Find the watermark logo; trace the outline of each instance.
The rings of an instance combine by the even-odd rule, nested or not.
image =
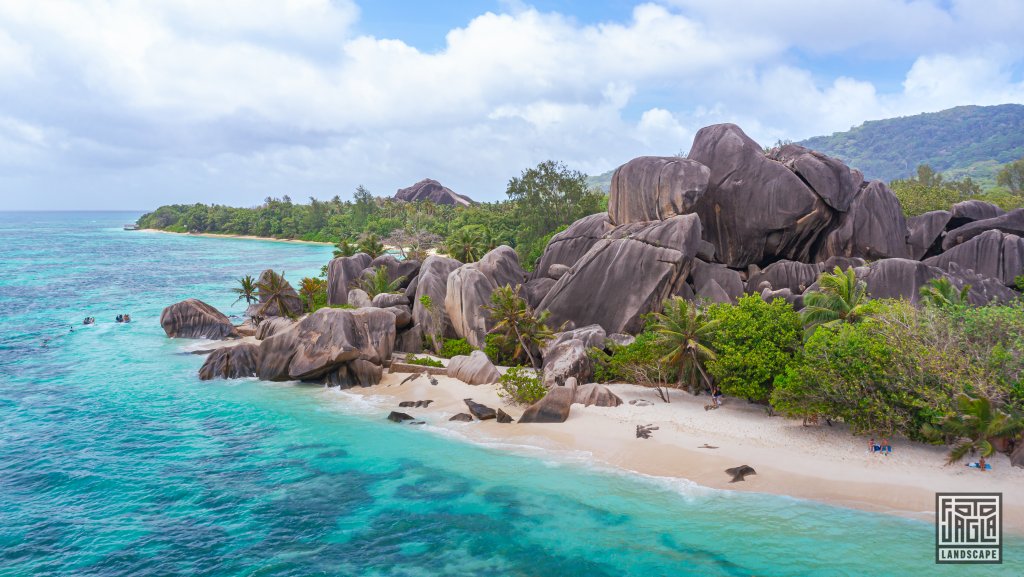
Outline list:
[[[945,564],[1002,564],[1002,519],[1001,515],[1002,493],[936,493],[936,563]]]

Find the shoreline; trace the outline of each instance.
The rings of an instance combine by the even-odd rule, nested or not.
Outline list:
[[[372,387],[344,389],[346,395],[355,395],[381,410],[381,419],[391,410],[405,412],[433,427],[453,432],[460,442],[480,443],[500,450],[535,449],[551,454],[588,454],[588,463],[603,466],[628,475],[681,480],[712,489],[771,494],[819,502],[829,505],[933,522],[936,492],[1003,492],[1003,529],[1016,535],[1024,535],[1024,469],[1011,467],[1007,455],[992,456],[993,470],[984,474],[961,464],[945,466],[946,449],[897,439],[891,456],[867,453],[867,440],[851,435],[844,425],[803,427],[800,421],[766,416],[761,408],[732,398],[720,410],[704,411],[703,404],[708,399],[673,390],[669,405],[659,400],[652,389],[626,384],[607,385],[625,402],[620,407],[586,407],[575,403],[565,424],[500,424],[495,421],[449,422],[451,415],[468,411],[462,399],[471,398],[492,408],[502,408],[517,421],[525,407],[506,405],[497,395],[497,385],[469,385],[448,377],[437,376],[438,386],[431,386],[424,376],[400,385],[411,373],[385,373],[381,383]],[[749,464],[758,473],[733,484],[724,469]],[[651,439],[635,439],[635,425],[658,425]],[[399,401],[433,400],[428,408],[399,408]],[[650,400],[651,406],[629,405],[629,400]]]
[[[305,244],[325,246],[334,246],[334,243],[326,242],[291,239],[281,239],[270,237],[262,237],[251,235],[243,235],[212,233],[197,233],[177,232],[148,228],[146,229],[140,229],[131,232],[145,232],[191,236],[213,238],[255,240],[287,243],[296,244]]]

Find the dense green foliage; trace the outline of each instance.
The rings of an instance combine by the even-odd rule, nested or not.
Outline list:
[[[445,366],[441,361],[427,357],[416,357],[415,355],[411,355],[405,358],[405,363],[420,366],[442,368]]]
[[[364,291],[372,298],[380,294],[394,293],[399,292],[401,284],[406,278],[400,277],[390,281],[388,270],[386,266],[382,265],[375,268],[373,273],[363,276],[356,281],[354,288],[358,288]]]
[[[687,385],[692,392],[698,392],[701,383],[710,390],[711,382],[705,370],[705,365],[716,358],[714,351],[708,346],[713,339],[719,321],[710,317],[705,310],[696,303],[677,297],[673,297],[665,302],[662,312],[652,314],[649,321],[648,330],[656,334],[658,345],[666,352],[659,362],[674,369],[677,375],[677,386]]]
[[[1004,165],[997,174],[997,184],[1007,188],[1011,193],[1019,195],[1024,195],[1024,157],[1011,163]]]
[[[602,350],[592,349],[589,354],[594,362],[594,377],[597,382],[630,382],[643,385],[665,382],[676,382],[678,372],[662,365],[660,361],[668,352],[656,333],[647,330],[640,333],[632,343],[624,346],[610,344],[610,353],[606,353]]]
[[[585,175],[549,160],[527,170],[509,182],[506,192],[507,201],[460,207],[439,205],[426,201],[411,203],[388,198],[377,198],[360,185],[349,201],[336,196],[328,202],[310,198],[308,204],[294,203],[290,197],[266,198],[260,206],[244,208],[200,204],[162,206],[138,219],[139,227],[181,232],[231,234],[337,243],[337,256],[348,256],[356,250],[376,255],[384,252],[384,244],[413,250],[422,257],[428,249],[460,248],[457,256],[464,262],[474,260],[493,247],[506,244],[516,249],[525,267],[530,269],[552,234],[584,216],[605,210],[608,202],[603,194],[588,188]]]
[[[989,398],[961,394],[957,400],[957,411],[943,419],[937,427],[926,425],[924,431],[926,436],[943,438],[952,444],[948,460],[948,465],[959,461],[968,454],[979,453],[979,471],[986,472],[985,459],[994,453],[993,441],[1001,437],[1014,436],[1024,429],[1024,420],[1018,415],[1008,413],[993,405]]]
[[[841,159],[853,167],[861,169],[867,178],[889,181],[910,176],[917,165],[927,164],[942,172],[961,169],[960,175],[971,176],[977,181],[993,179],[997,166],[1024,157],[1024,106],[1015,103],[997,106],[962,106],[939,112],[867,122],[848,131],[813,138],[797,143]],[[967,173],[963,169],[975,169]]]
[[[499,388],[498,395],[509,402],[516,404],[528,405],[540,400],[546,395],[547,390],[544,386],[542,380],[530,369],[520,366],[515,366],[508,369],[499,379]]]
[[[536,313],[519,294],[522,287],[503,286],[494,290],[491,295],[491,304],[483,307],[488,313],[493,325],[489,332],[492,344],[497,347],[503,360],[519,361],[525,358],[535,369],[540,367],[539,349],[554,334],[546,322],[551,313],[547,311]],[[491,362],[497,362],[493,357]]]
[[[715,357],[707,362],[708,371],[724,394],[764,402],[768,401],[775,378],[786,371],[801,346],[801,319],[789,303],[782,299],[775,299],[768,303],[756,294],[742,297],[735,306],[727,303],[711,305],[707,316],[717,323],[711,336],[710,347],[715,353]]]
[[[458,355],[467,356],[471,354],[476,349],[465,340],[466,339],[445,339],[443,344],[440,349],[438,356],[445,358],[451,358]]]
[[[868,298],[864,281],[857,279],[853,268],[849,268],[844,271],[837,265],[831,273],[823,273],[819,278],[817,290],[807,291],[804,295],[804,307],[801,311],[801,318],[805,327],[810,331],[819,326],[831,326],[846,322],[852,323],[861,320],[867,313]]]
[[[936,172],[928,165],[919,165],[915,177],[896,180],[890,183],[890,188],[900,202],[906,216],[914,216],[936,210],[949,210],[952,205],[963,200],[974,199],[993,203],[1007,211],[1024,206],[1024,197],[1004,189],[997,188],[982,192],[980,186],[969,177],[958,179],[949,179]]]

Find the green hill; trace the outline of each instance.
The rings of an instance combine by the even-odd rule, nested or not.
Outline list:
[[[797,144],[832,155],[863,171],[866,177],[886,181],[911,176],[919,164],[926,164],[950,177],[969,176],[980,184],[992,186],[1001,165],[1024,157],[1024,104],[1005,104],[996,106],[962,106],[939,112],[867,122],[848,131],[807,139]]]

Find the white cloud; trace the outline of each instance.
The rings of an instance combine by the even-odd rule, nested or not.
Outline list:
[[[443,50],[427,53],[399,39],[352,35],[359,7],[344,0],[271,0],[157,3],[126,0],[17,0],[0,4],[0,83],[19,82],[0,123],[0,149],[17,151],[18,165],[43,179],[73,179],[75,170],[109,171],[111,183],[151,179],[155,205],[194,186],[199,199],[216,190],[221,201],[247,202],[273,184],[296,197],[331,191],[343,194],[361,182],[382,195],[427,175],[481,198],[499,198],[508,178],[526,166],[553,157],[590,172],[602,172],[638,154],[672,154],[688,148],[694,130],[712,122],[735,121],[762,143],[842,130],[868,119],[939,109],[958,104],[1024,101],[1024,91],[1013,71],[1021,66],[1024,41],[1014,25],[1024,19],[1024,3],[954,1],[948,8],[923,0],[845,2],[798,0],[782,5],[761,2],[713,3],[685,0],[637,5],[628,21],[581,25],[569,16],[541,12],[515,1],[505,13],[485,13],[448,32]],[[902,88],[881,90],[875,78],[834,68],[845,59],[884,60],[895,56],[907,62]],[[33,127],[46,137],[33,143],[17,127]],[[809,64],[817,54],[833,63],[817,69]]]

